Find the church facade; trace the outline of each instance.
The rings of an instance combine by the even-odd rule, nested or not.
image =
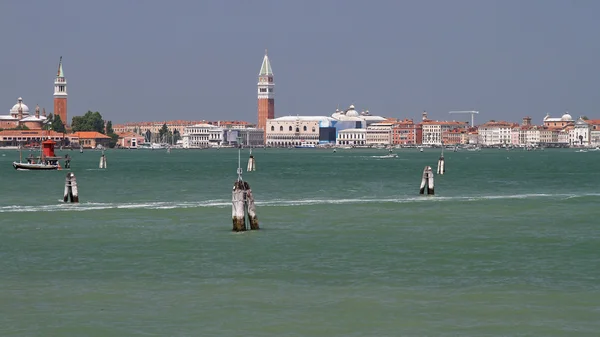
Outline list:
[[[44,108],[40,114],[40,107],[36,106],[34,114],[31,113],[29,108],[25,103],[22,97],[19,97],[16,103],[9,111],[8,115],[0,115],[0,129],[5,130],[18,129],[41,130],[47,121],[46,110]],[[63,124],[67,125],[67,84],[62,65],[62,56],[58,66],[58,71],[54,83],[54,114],[61,117]]]

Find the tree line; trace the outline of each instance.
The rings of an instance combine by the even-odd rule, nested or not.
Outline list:
[[[74,116],[72,119],[71,128],[73,132],[86,131],[94,131],[109,136],[111,139],[109,143],[109,147],[113,148],[117,144],[119,136],[114,132],[112,125],[112,121],[106,121],[103,119],[101,114],[97,111],[95,112],[89,111],[82,116]]]

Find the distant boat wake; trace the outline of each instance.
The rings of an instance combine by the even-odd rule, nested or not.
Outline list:
[[[471,202],[490,200],[515,199],[552,198],[563,200],[584,197],[599,197],[600,193],[590,193],[586,194],[532,194],[510,195],[470,196],[455,196],[451,197],[435,196],[423,196],[392,198],[384,198],[378,199],[374,198],[336,199],[314,199],[286,200],[278,199],[256,202],[256,205],[260,207],[282,207],[297,206],[320,205],[369,204],[431,202],[450,202],[454,201]],[[29,206],[23,205],[0,206],[0,213],[23,212],[52,212],[89,211],[109,209],[153,209],[157,210],[195,208],[207,207],[222,208],[231,207],[231,201],[223,199],[221,200],[211,200],[196,202],[150,202],[128,203],[92,203],[94,202],[76,204],[70,203],[63,203],[47,205],[33,205]]]

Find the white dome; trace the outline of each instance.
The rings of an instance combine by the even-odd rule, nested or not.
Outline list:
[[[22,102],[23,101],[21,97],[19,97],[18,100],[17,104],[14,105],[10,111],[10,114],[18,114],[19,112],[19,107],[21,107],[23,115],[28,115],[29,113],[29,107]]]
[[[571,115],[568,112],[566,113],[561,117],[561,121],[573,121],[573,119]]]
[[[358,117],[359,115],[359,113],[355,110],[354,109],[352,105],[351,108],[347,111],[345,115],[348,117]]]

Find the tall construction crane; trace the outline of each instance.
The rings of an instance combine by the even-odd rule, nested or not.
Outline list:
[[[448,113],[453,114],[471,114],[471,123],[470,127],[474,127],[474,116],[475,114],[479,114],[479,111],[451,111]]]

